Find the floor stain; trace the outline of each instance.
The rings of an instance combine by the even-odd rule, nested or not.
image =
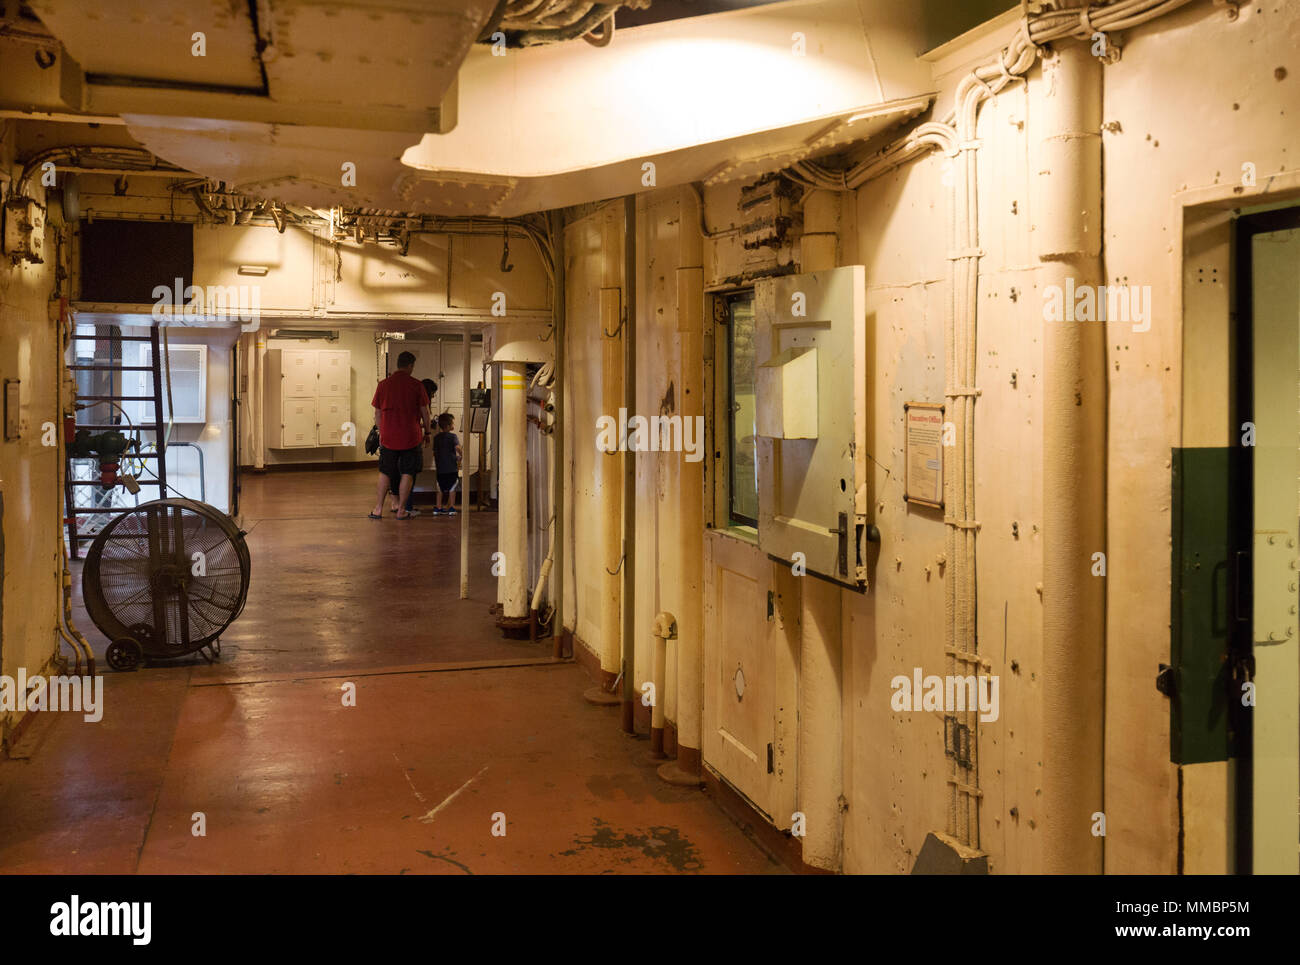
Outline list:
[[[445,861],[463,870],[466,875],[473,875],[473,872],[464,864],[444,854],[434,854],[431,850],[417,849],[417,852],[431,859]]]
[[[664,861],[677,872],[690,873],[702,871],[703,865],[696,847],[675,828],[666,826],[652,826],[643,833],[618,831],[601,819],[597,817],[592,819],[595,827],[592,834],[575,838],[576,848],[561,852],[565,856],[575,855],[590,848],[611,850],[624,849],[639,850],[644,856]],[[623,864],[635,860],[634,854],[623,858]]]

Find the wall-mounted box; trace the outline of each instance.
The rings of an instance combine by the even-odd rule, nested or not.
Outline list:
[[[23,259],[36,263],[43,263],[45,216],[45,208],[32,199],[21,197],[13,197],[6,201],[3,208],[4,222],[4,253],[17,260]]]
[[[818,427],[818,354],[815,345],[801,348],[791,348],[756,366],[757,432],[760,436],[784,439],[816,439]]]

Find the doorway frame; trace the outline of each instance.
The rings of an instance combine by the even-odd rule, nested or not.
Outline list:
[[[1171,192],[1168,223],[1171,237],[1179,240],[1169,248],[1169,290],[1173,296],[1172,317],[1178,326],[1180,396],[1174,444],[1181,447],[1221,443],[1200,441],[1191,426],[1209,421],[1211,411],[1229,412],[1228,419],[1219,422],[1220,432],[1228,426],[1237,409],[1234,374],[1237,357],[1229,343],[1235,336],[1237,304],[1234,290],[1229,290],[1223,323],[1222,339],[1209,337],[1202,327],[1190,325],[1185,283],[1191,259],[1188,251],[1189,229],[1203,228],[1216,216],[1231,218],[1241,209],[1272,203],[1300,204],[1300,169],[1280,171],[1250,187],[1230,180]],[[1173,765],[1177,824],[1174,845],[1175,866],[1169,870],[1182,874],[1229,874],[1237,872],[1237,836],[1249,832],[1249,822],[1238,820],[1237,789],[1239,760],[1232,757],[1220,771],[1213,765]],[[1222,367],[1206,379],[1204,359],[1222,350]],[[1230,249],[1224,262],[1231,283],[1237,279],[1235,252]],[[1190,392],[1189,371],[1196,370],[1197,392]],[[1235,226],[1228,226],[1229,238],[1235,234]]]

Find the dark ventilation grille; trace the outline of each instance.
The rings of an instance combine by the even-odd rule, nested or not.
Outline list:
[[[186,286],[193,283],[193,225],[186,223],[97,220],[80,223],[81,277],[80,300],[84,302],[133,304],[153,304],[158,300],[153,291],[157,285],[173,291],[179,277],[182,297]]]

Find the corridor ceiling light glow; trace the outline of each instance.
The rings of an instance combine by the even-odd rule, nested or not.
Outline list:
[[[267,266],[251,265],[240,265],[237,270],[238,275],[253,276],[267,276],[269,269]]]

